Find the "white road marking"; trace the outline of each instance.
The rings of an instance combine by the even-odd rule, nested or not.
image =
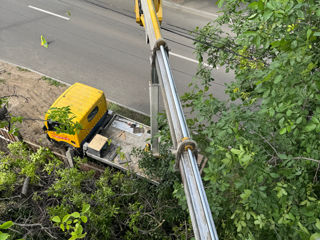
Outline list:
[[[58,17],[66,20],[70,20],[70,18],[66,17],[65,17],[61,15],[56,14],[49,11],[44,10],[33,6],[32,5],[28,5],[28,7],[38,11],[42,12]]]
[[[198,64],[200,63],[198,61],[184,56],[171,52],[168,53],[171,55],[185,60]],[[212,67],[212,66],[206,63],[201,63],[205,66],[208,67]],[[218,69],[218,67],[215,68]]]

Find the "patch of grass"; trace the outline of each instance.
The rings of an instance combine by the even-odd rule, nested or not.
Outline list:
[[[18,66],[17,65],[17,70],[24,72],[32,72],[30,70],[23,68],[22,68]]]
[[[6,82],[6,80],[1,78],[0,79],[0,84],[2,84]]]
[[[66,86],[65,85],[49,77],[43,76],[42,75],[41,80],[47,81],[50,85],[52,85],[58,87],[62,86]]]
[[[110,102],[108,102],[108,109],[109,109],[118,114],[134,120],[138,122],[142,123],[146,125],[150,125],[150,117],[126,108]]]
[[[7,75],[10,76],[11,74],[11,72],[7,72]]]

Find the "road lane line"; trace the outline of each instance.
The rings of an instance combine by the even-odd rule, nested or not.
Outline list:
[[[58,17],[66,20],[70,20],[70,18],[62,16],[63,15],[59,15],[52,12],[48,11],[35,7],[31,5],[28,5],[28,7],[38,11],[42,12]]]
[[[171,52],[168,53],[171,55],[185,60],[198,64],[200,63],[198,61],[184,56]],[[208,67],[213,67],[211,66],[210,65],[206,63],[201,63],[205,66]],[[215,68],[218,69],[218,67]]]

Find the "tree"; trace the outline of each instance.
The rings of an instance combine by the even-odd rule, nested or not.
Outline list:
[[[247,1],[221,0],[217,2],[223,9],[223,16],[201,29],[194,31],[197,58],[200,62],[196,80],[192,83],[192,90],[183,97],[185,106],[190,108],[194,117],[188,120],[188,124],[195,134],[193,136],[198,142],[202,152],[209,159],[204,178],[211,209],[218,228],[218,233],[222,239],[317,239],[320,235],[320,187],[318,173],[320,166],[320,68],[320,6],[319,1],[307,0],[267,0]],[[218,101],[210,92],[214,78],[214,70],[216,66],[224,66],[227,72],[233,70],[236,78],[226,89],[226,93],[231,97],[227,102]],[[223,32],[221,26],[228,26],[231,33]],[[202,64],[205,58],[210,66]]]

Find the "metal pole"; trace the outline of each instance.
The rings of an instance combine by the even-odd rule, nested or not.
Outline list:
[[[143,14],[143,23],[152,53],[152,81],[156,79],[155,76],[158,72],[159,76],[162,95],[165,105],[173,145],[176,150],[177,158],[177,162],[179,167],[183,182],[194,233],[197,240],[204,239],[218,240],[217,234],[205,192],[196,162],[196,158],[194,153],[191,149],[194,142],[190,140],[190,136],[180,101],[177,93],[176,88],[171,71],[167,52],[165,48],[165,42],[161,37],[159,25],[155,12],[152,0],[140,0]],[[151,105],[150,109],[152,121],[151,119],[153,134],[156,130],[155,127],[157,123],[154,122],[156,118],[155,113],[159,105],[151,106],[158,101],[155,100],[159,93],[153,86],[153,81],[150,88],[150,97]],[[155,63],[158,71],[155,70]]]
[[[172,75],[169,65],[168,58],[168,56],[163,46],[160,46],[161,53],[163,57],[164,63],[168,77],[169,83],[171,90],[175,106],[176,106],[176,110],[181,127],[182,133],[183,133],[183,137],[190,137],[187,127],[184,115],[179,98],[176,93],[177,93],[176,88]]]
[[[207,199],[196,162],[196,158],[190,149],[181,155],[181,159],[177,159],[179,163],[180,172],[183,180],[185,192],[193,228],[196,239],[207,239],[218,240],[218,238],[211,212]],[[160,50],[156,52],[156,57],[157,65],[159,68],[160,84],[163,93],[163,97],[168,104],[167,112],[170,112],[170,118],[168,122],[172,124],[173,131],[170,133],[173,135],[172,139],[177,141],[176,145],[181,142],[181,137],[189,137],[189,133],[184,116],[179,98],[178,98],[172,75],[170,70],[170,66],[166,52]]]
[[[157,118],[159,111],[159,86],[158,77],[155,65],[156,64],[152,64],[151,75],[151,82],[149,83],[150,103],[150,110],[151,120],[150,118],[151,126],[151,143],[152,151],[153,155],[158,156],[159,156],[159,140],[157,136],[158,134],[158,123]]]

